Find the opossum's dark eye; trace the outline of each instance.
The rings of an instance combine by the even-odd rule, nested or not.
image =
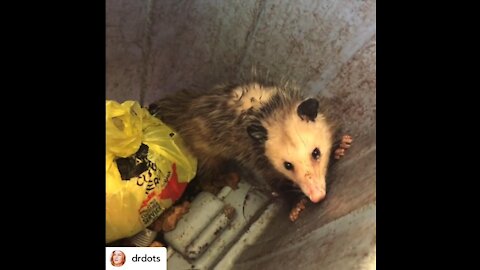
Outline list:
[[[317,148],[315,148],[312,153],[312,157],[316,160],[318,160],[320,157],[321,153],[319,149]]]
[[[294,168],[292,163],[288,162],[284,162],[284,167],[288,170],[293,170],[293,168]]]

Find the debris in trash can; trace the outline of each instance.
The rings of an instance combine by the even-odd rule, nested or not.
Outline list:
[[[150,227],[153,231],[162,232],[160,231],[167,232],[173,230],[178,222],[184,214],[188,212],[190,206],[190,202],[185,201],[180,205],[172,206],[167,210],[161,214],[161,215]]]
[[[188,184],[195,177],[197,166],[197,159],[189,153],[180,136],[171,136],[175,131],[157,118],[154,117],[136,101],[126,101],[122,103],[107,99],[106,107],[106,244],[110,243],[120,239],[132,237],[145,230],[167,209],[180,199]],[[150,242],[146,245],[144,241],[140,241],[142,246],[148,246]]]
[[[206,176],[200,177],[199,182],[200,189],[203,191],[209,192],[216,195],[223,187],[228,186],[234,190],[238,189],[238,183],[240,180],[239,172],[231,172],[227,172],[220,174],[213,174],[212,176],[204,177]]]
[[[235,209],[227,204],[221,213],[212,220],[208,227],[204,229],[190,245],[186,247],[185,253],[189,259],[195,259],[203,253],[210,245],[213,242],[218,238],[220,234],[230,223],[234,219],[236,215]]]
[[[128,240],[131,245],[138,247],[146,247],[150,246],[152,242],[157,238],[158,233],[154,231],[147,228],[132,237],[131,236]]]

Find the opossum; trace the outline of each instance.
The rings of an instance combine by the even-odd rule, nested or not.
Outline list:
[[[332,147],[338,128],[329,116],[332,110],[328,103],[321,104],[322,99],[318,97],[307,97],[297,88],[291,85],[278,85],[271,83],[252,82],[245,84],[222,85],[206,91],[183,90],[165,97],[153,103],[149,108],[150,112],[178,132],[193,155],[198,158],[198,176],[215,178],[224,163],[233,160],[243,167],[259,173],[267,187],[274,192],[282,192],[279,188],[286,178],[314,203],[320,202],[326,195],[326,175],[332,153]]]

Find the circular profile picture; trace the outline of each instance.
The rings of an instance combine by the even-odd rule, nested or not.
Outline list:
[[[124,265],[125,261],[126,261],[126,257],[124,253],[123,252],[119,250],[116,250],[112,252],[111,258],[110,260],[112,265],[116,267],[120,267],[120,266]]]

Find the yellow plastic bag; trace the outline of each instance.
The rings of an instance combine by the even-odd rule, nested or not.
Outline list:
[[[197,167],[197,160],[187,151],[181,138],[171,129],[158,119],[150,115],[147,110],[134,101],[127,101],[121,104],[107,99],[106,104],[106,243],[132,236],[146,228],[159,217],[161,213],[179,199],[189,181],[194,178]]]

